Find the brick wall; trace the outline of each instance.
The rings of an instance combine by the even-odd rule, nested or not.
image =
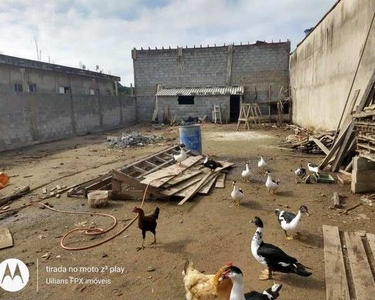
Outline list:
[[[79,135],[91,132],[134,124],[136,121],[136,102],[134,97],[97,96],[81,95],[49,94],[35,94],[0,92],[0,151],[18,148],[40,142],[57,140],[63,138],[75,135]]]
[[[260,43],[249,45],[242,45],[228,46],[201,48],[146,50],[139,50],[133,51],[133,59],[135,83],[135,92],[137,97],[138,107],[137,116],[139,120],[150,121],[154,107],[154,96],[158,84],[169,87],[186,87],[240,85],[245,87],[244,102],[259,102],[271,100],[276,100],[281,86],[289,86],[289,64],[290,42],[272,43]],[[202,106],[198,116],[204,115],[206,107]]]

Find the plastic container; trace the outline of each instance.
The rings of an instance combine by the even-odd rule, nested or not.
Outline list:
[[[185,145],[188,149],[196,151],[200,153],[202,153],[202,148],[201,129],[200,124],[191,124],[193,125],[180,126],[179,129],[180,139],[180,143],[185,144]]]
[[[89,193],[88,194],[88,204],[93,208],[98,208],[107,206],[109,201],[109,196],[108,191],[94,191]]]
[[[0,172],[0,189],[1,189],[8,185],[9,181],[9,177],[6,174],[2,172]]]

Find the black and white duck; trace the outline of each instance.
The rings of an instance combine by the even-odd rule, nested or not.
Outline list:
[[[232,185],[233,187],[233,191],[232,189],[231,195],[232,199],[236,201],[236,205],[238,206],[240,205],[240,201],[243,199],[244,195],[243,191],[237,185],[236,181],[233,181]]]
[[[222,164],[219,162],[217,162],[211,158],[210,157],[209,155],[206,155],[202,164],[204,164],[202,165],[208,168],[212,170],[210,171],[214,171],[216,168],[221,167],[222,167]]]
[[[184,149],[182,144],[180,147],[180,153],[175,155],[173,155],[173,158],[176,163],[178,163],[179,166],[181,166],[181,162],[185,160],[187,157],[186,151]]]
[[[267,179],[265,184],[268,191],[269,192],[272,194],[279,188],[280,181],[278,180],[274,180],[272,177],[270,172],[268,170],[266,173]]]
[[[305,269],[307,268],[303,264],[299,263],[297,259],[292,257],[288,255],[283,251],[279,248],[271,244],[263,243],[263,222],[259,217],[255,217],[251,222],[255,224],[257,228],[251,242],[251,251],[255,259],[260,263],[268,267],[262,273],[259,277],[260,280],[267,280],[272,278],[272,273],[276,271],[277,272],[288,273],[294,273],[300,276],[308,277],[313,274]]]
[[[277,215],[279,223],[282,229],[284,230],[286,237],[287,240],[291,240],[293,239],[293,235],[288,235],[287,231],[291,232],[295,232],[299,234],[299,229],[301,225],[301,219],[303,215],[311,216],[310,215],[308,209],[305,205],[302,205],[299,210],[297,214],[295,214],[291,212],[285,211],[278,209],[275,210],[275,214]]]
[[[276,300],[279,296],[279,292],[283,286],[279,284],[275,284],[271,287],[266,290],[262,293],[256,291],[252,291],[248,293],[244,294],[243,275],[242,271],[236,266],[231,266],[224,272],[220,278],[220,280],[224,280],[225,278],[229,278],[233,284],[231,291],[229,300]]]

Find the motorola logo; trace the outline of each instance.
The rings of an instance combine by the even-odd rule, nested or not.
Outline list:
[[[0,263],[0,287],[6,291],[12,292],[16,292],[21,290],[27,285],[29,278],[29,271],[27,266],[21,261],[17,259],[11,258],[12,259],[7,259]]]

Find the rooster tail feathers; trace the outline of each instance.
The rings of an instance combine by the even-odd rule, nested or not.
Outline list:
[[[307,277],[312,275],[312,272],[307,271],[306,269],[311,269],[312,268],[306,267],[300,263],[297,262],[292,265],[292,271],[298,275],[300,276]]]
[[[155,219],[158,219],[160,210],[159,207],[155,207],[157,208],[154,210],[153,216],[155,216]]]

